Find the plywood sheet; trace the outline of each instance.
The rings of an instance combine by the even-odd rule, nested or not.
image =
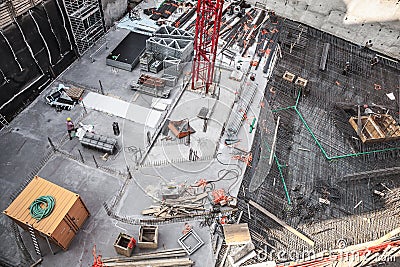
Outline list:
[[[244,244],[250,242],[251,240],[249,229],[247,223],[244,223],[240,224],[224,225],[223,228],[225,239],[226,244],[229,245],[235,245]]]

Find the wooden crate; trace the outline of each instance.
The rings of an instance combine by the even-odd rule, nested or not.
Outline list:
[[[187,125],[187,121],[186,120],[183,120],[179,121],[170,121],[168,125],[168,127],[175,136],[180,139],[189,135],[189,130],[191,135],[192,134],[196,132],[195,131],[189,124],[189,128]]]
[[[400,139],[400,126],[396,124],[396,122],[390,115],[384,114],[380,114],[377,116],[361,116],[360,118],[362,127],[359,136],[363,143],[369,143],[387,141],[392,141]],[[354,130],[358,133],[358,117],[352,117],[348,120]]]
[[[15,221],[21,227],[26,230],[30,224],[37,236],[45,236],[51,241],[63,249],[67,250],[71,242],[90,214],[88,210],[79,195],[37,176],[35,176],[32,180],[3,213]],[[31,216],[29,209],[31,203],[39,197],[49,195],[55,199],[55,205],[53,211],[49,216],[38,221]]]
[[[296,85],[299,85],[305,88],[308,82],[309,81],[305,79],[300,77],[297,77],[296,81],[295,82]]]
[[[124,255],[128,257],[130,257],[132,253],[134,247],[130,248],[129,249],[128,245],[132,237],[126,234],[120,233],[114,244],[115,251],[119,254]]]
[[[139,234],[138,247],[141,248],[149,248],[156,249],[158,246],[158,226],[140,226]]]
[[[283,80],[284,79],[290,82],[293,82],[295,78],[295,75],[287,71],[286,70],[283,76]]]

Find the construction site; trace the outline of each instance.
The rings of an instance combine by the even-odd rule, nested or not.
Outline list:
[[[133,267],[146,266],[285,267],[400,266],[400,0],[268,1],[200,0],[196,1],[86,0],[0,0],[0,143],[3,148],[0,157],[0,209],[0,266],[52,266]]]

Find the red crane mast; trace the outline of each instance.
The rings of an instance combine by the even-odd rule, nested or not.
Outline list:
[[[222,14],[223,0],[198,0],[197,9],[196,27],[195,32],[194,47],[195,55],[192,67],[192,89],[205,88],[207,94],[213,82],[214,72],[214,68],[216,56]]]

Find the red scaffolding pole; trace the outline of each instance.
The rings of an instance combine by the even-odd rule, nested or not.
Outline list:
[[[216,56],[222,13],[223,0],[198,0],[197,9],[196,27],[194,45],[195,55],[192,67],[192,89],[205,88],[207,94],[213,82],[214,71],[214,67]]]

